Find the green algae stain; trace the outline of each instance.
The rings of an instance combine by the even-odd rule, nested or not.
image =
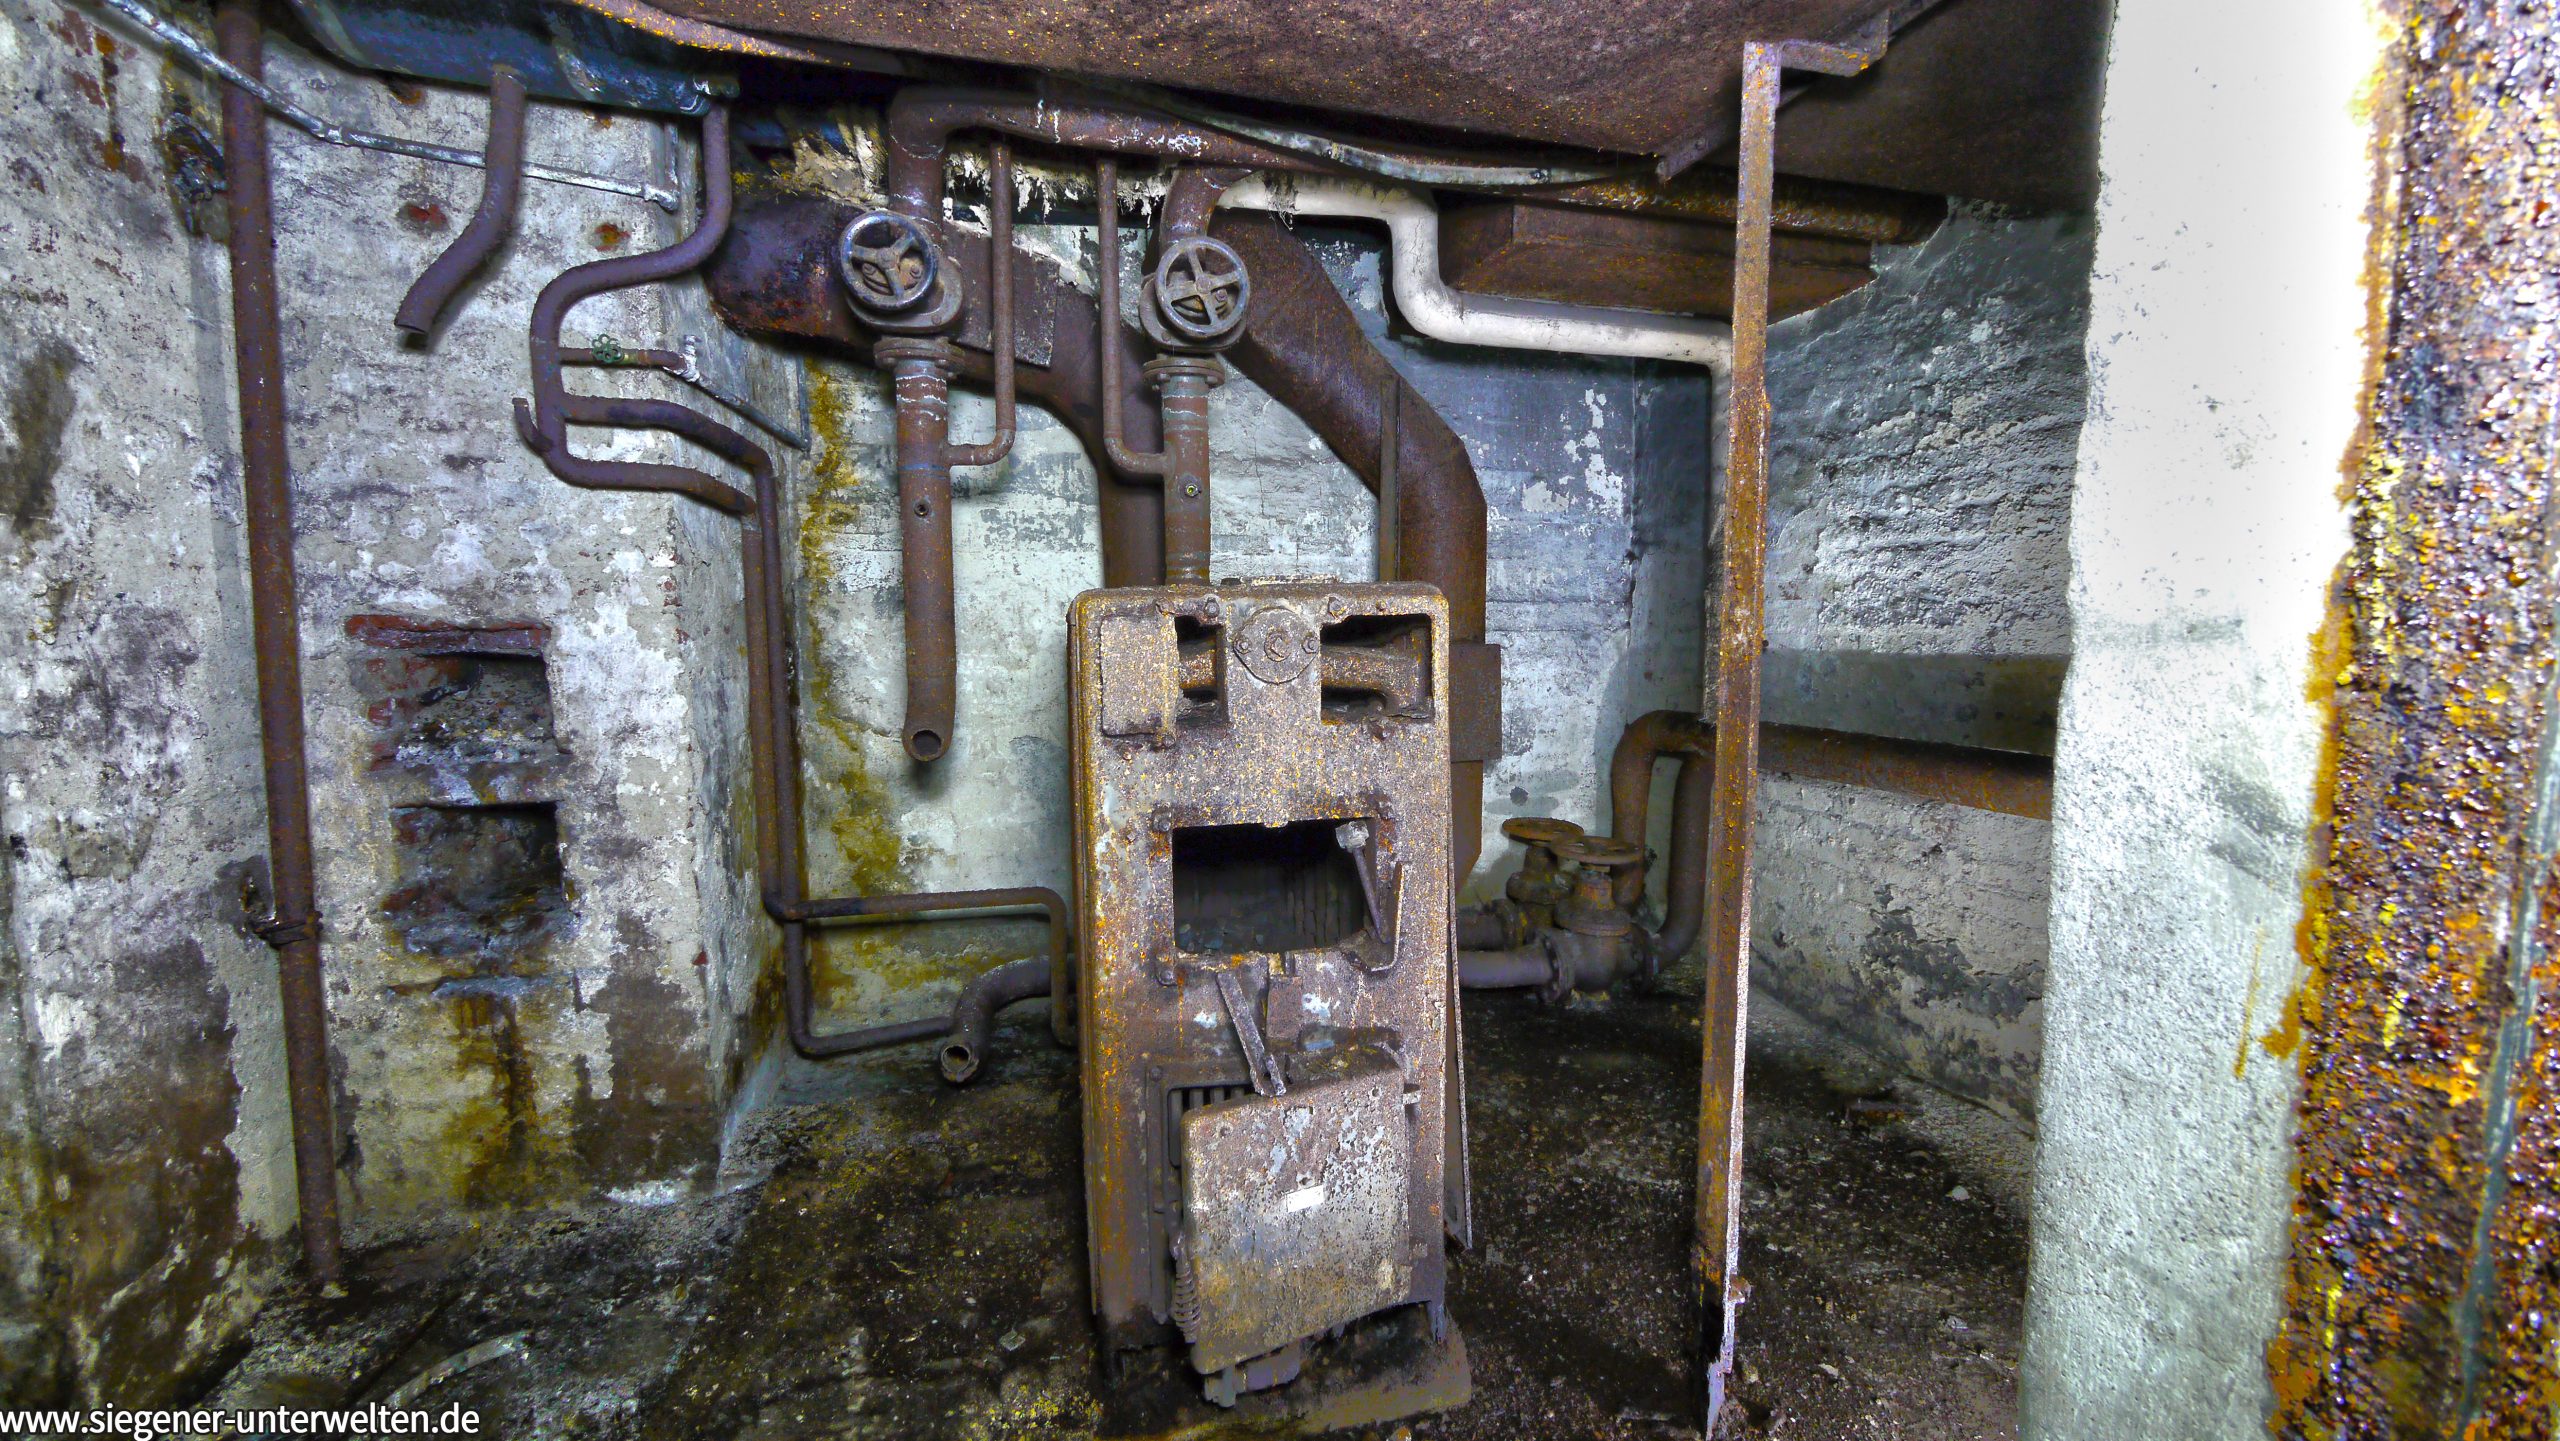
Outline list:
[[[913,851],[899,825],[904,803],[873,768],[873,747],[892,748],[895,738],[871,733],[855,720],[825,646],[817,642],[818,620],[848,581],[838,558],[866,526],[866,484],[857,437],[865,412],[853,379],[825,362],[811,362],[807,374],[815,453],[805,472],[798,556],[809,624],[802,648],[803,715],[810,725],[803,771],[813,813],[832,841],[833,858],[813,853],[812,893],[876,895],[914,890]],[[821,1009],[888,1010],[905,993],[956,981],[1023,952],[954,942],[948,922],[833,924],[813,931],[811,949],[814,986]]]

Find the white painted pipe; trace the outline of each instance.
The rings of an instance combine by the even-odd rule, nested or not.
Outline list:
[[[1722,322],[1645,312],[1463,294],[1449,287],[1440,276],[1438,211],[1423,192],[1369,181],[1265,172],[1248,178],[1224,192],[1220,204],[1281,214],[1383,221],[1391,234],[1391,288],[1404,319],[1422,334],[1444,341],[1513,349],[1668,360],[1704,366],[1721,378],[1731,366],[1731,330]]]

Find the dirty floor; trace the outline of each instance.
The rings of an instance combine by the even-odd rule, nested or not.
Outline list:
[[[349,1399],[482,1407],[485,1434],[514,1438],[1006,1438],[1272,1435],[1161,1384],[1104,1399],[1087,1324],[1073,1070],[1033,1006],[999,1029],[997,1058],[968,1090],[944,1088],[921,1048],[787,1071],[772,1106],[749,1119],[713,1194],[617,1204],[372,1249],[343,1299],[288,1298],[270,1306],[216,1404],[317,1404]],[[1893,1091],[1782,1011],[1755,999],[1747,1142],[1745,1271],[1753,1287],[1734,1405],[1719,1437],[2014,1437],[2015,1371],[2025,1256],[2021,1146],[2015,1129],[1932,1096]],[[1548,1011],[1516,995],[1481,994],[1464,1007],[1478,1244],[1455,1264],[1451,1305],[1473,1365],[1474,1401],[1458,1412],[1326,1434],[1463,1441],[1694,1436],[1683,1340],[1697,1054],[1694,1002],[1667,996]]]

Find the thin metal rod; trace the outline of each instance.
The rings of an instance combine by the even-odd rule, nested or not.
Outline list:
[[[1098,259],[1097,291],[1104,443],[1107,460],[1126,475],[1162,477],[1167,473],[1171,458],[1165,450],[1146,455],[1130,451],[1124,443],[1121,313],[1121,290],[1117,166],[1111,159],[1097,161]]]
[[[560,347],[561,364],[610,368],[656,369],[689,385],[792,448],[806,452],[811,440],[804,430],[788,426],[746,398],[710,380],[702,366],[699,336],[685,335],[679,349],[623,347],[603,335],[591,347]]]
[[[510,67],[499,66],[492,76],[489,136],[484,153],[487,175],[480,203],[467,226],[410,287],[394,317],[397,328],[416,338],[430,337],[461,287],[502,247],[514,229],[522,181],[527,89],[520,75]]]
[[[322,973],[300,667],[301,644],[266,119],[256,98],[235,87],[224,92],[222,106],[242,472],[269,852],[271,911],[259,931],[277,951],[289,1105],[304,1258],[313,1282],[332,1286],[343,1275],[342,1240],[335,1176],[335,1130],[331,1100],[327,1005]],[[223,0],[214,17],[219,42],[239,73],[254,76],[263,64],[263,34],[253,0]]]
[[[1766,369],[1774,179],[1774,134],[1782,71],[1790,66],[1838,75],[1856,74],[1875,56],[1805,41],[1749,42],[1745,48],[1732,348],[1730,446],[1718,615],[1714,753],[1707,836],[1706,967],[1694,1250],[1700,1289],[1704,1432],[1712,1432],[1735,1356],[1735,1316],[1744,1296],[1738,1280],[1743,1077],[1751,919],[1753,827],[1760,740],[1761,656],[1764,641],[1769,402]]]
[[[998,464],[1011,452],[1017,421],[1013,223],[1014,187],[1010,144],[1000,140],[991,143],[990,182],[990,249],[988,267],[992,311],[990,344],[995,416],[992,439],[976,445],[946,446],[943,460],[950,467],[980,467]]]
[[[94,0],[141,30],[204,73],[250,95],[295,128],[325,143],[395,154],[469,168],[485,168],[481,154],[459,148],[361,130],[330,122],[269,86],[258,77],[203,46],[192,34],[162,18],[139,0]],[[521,172],[531,178],[644,199],[673,214],[681,199],[674,188],[575,171],[528,161]]]

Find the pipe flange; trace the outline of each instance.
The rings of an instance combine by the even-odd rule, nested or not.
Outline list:
[[[1143,364],[1142,374],[1146,381],[1160,391],[1164,390],[1168,382],[1177,379],[1196,379],[1204,383],[1204,388],[1214,388],[1222,384],[1226,376],[1225,365],[1214,357],[1181,353],[1158,355]]]
[[[1204,236],[1190,236],[1168,244],[1150,275],[1141,282],[1140,326],[1158,345],[1176,349],[1215,350],[1231,344],[1241,335],[1251,298],[1251,280],[1242,256],[1224,242]]]

